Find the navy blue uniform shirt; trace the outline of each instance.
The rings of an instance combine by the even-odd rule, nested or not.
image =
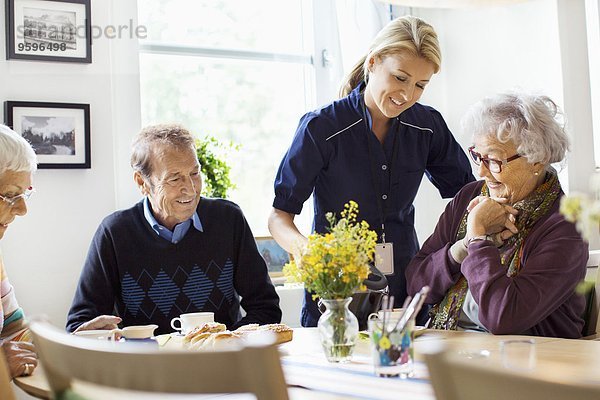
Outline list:
[[[440,113],[430,107],[417,103],[393,120],[382,145],[370,129],[371,121],[362,98],[363,82],[346,97],[302,116],[291,145],[280,164],[275,181],[275,196],[273,207],[289,213],[299,214],[305,201],[314,193],[314,212],[313,231],[320,233],[326,232],[328,225],[324,214],[334,212],[338,217],[345,203],[353,199],[359,206],[359,219],[365,219],[377,233],[381,243],[381,208],[385,208],[385,227],[386,241],[394,244],[394,275],[388,277],[390,293],[395,296],[395,306],[401,306],[406,296],[405,267],[418,250],[419,246],[414,226],[414,211],[413,202],[424,173],[445,198],[453,197],[465,184],[474,180],[468,159],[448,128]],[[303,326],[315,326],[320,314],[310,294],[306,293],[301,319]]]

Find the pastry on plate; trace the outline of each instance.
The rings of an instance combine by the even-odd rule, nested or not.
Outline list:
[[[259,328],[260,325],[256,323],[250,323],[252,324],[248,324],[241,326],[234,331],[239,333],[255,331]]]
[[[200,326],[196,327],[185,336],[182,343],[190,343],[195,342],[201,339],[204,339],[208,336],[205,334],[216,333],[221,332],[226,330],[226,325],[216,322],[209,322],[211,323],[206,323]]]
[[[223,332],[215,333],[211,335],[208,339],[204,341],[202,348],[205,349],[205,348],[218,350],[222,350],[233,349],[238,346],[242,343],[243,339],[241,334],[229,331],[225,331]]]
[[[249,324],[240,327],[234,332],[245,335],[253,334],[263,332],[272,332],[275,336],[275,340],[276,344],[279,344],[291,341],[293,337],[293,330],[288,326],[284,324],[269,324],[263,325],[253,324]]]
[[[276,336],[276,344],[279,344],[291,341],[293,338],[293,329],[288,326],[284,324],[265,324],[267,325],[262,325],[258,328],[259,332],[260,330],[273,332]]]
[[[190,347],[198,347],[202,346],[203,342],[210,337],[213,333],[207,332],[202,332],[204,333],[199,333],[194,336],[190,339],[188,343],[189,343]]]

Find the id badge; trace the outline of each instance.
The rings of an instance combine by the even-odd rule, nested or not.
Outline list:
[[[375,249],[375,266],[385,275],[393,275],[394,273],[393,247],[393,243],[377,243]]]

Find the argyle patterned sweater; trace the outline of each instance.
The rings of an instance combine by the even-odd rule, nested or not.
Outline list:
[[[170,323],[171,319],[183,313],[206,311],[214,312],[216,321],[225,324],[230,330],[247,323],[278,323],[282,317],[278,297],[268,275],[266,264],[258,252],[253,235],[239,207],[228,200],[202,198],[197,209],[203,228],[203,233],[191,227],[182,240],[176,244],[159,237],[144,218],[142,201],[129,209],[116,212],[104,219],[97,230],[90,247],[67,320],[67,330],[72,332],[81,324],[97,316],[106,314],[117,315],[123,319],[122,326],[150,324],[158,324],[157,334],[173,332]],[[247,314],[241,319],[240,304]]]

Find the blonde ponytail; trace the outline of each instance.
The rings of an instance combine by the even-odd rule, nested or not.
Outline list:
[[[339,93],[340,98],[347,96],[358,84],[364,80],[366,80],[366,76],[365,72],[364,67],[366,56],[363,56],[355,65],[352,70],[344,79],[341,87]]]

